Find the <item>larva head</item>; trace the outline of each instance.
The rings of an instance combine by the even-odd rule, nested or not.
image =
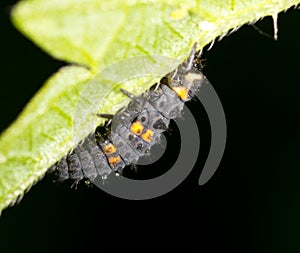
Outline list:
[[[196,51],[196,44],[192,47],[191,53],[188,59],[180,65],[179,65],[177,69],[168,75],[168,84],[171,89],[176,93],[181,100],[187,101],[194,97],[195,94],[199,89],[204,80],[204,76],[198,68],[199,62],[199,57]]]

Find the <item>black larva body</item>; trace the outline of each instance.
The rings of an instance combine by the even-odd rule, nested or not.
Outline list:
[[[159,141],[161,133],[167,130],[169,125],[170,120],[180,116],[185,102],[191,99],[206,79],[200,71],[195,67],[198,63],[195,55],[196,45],[194,45],[190,57],[175,70],[164,77],[159,85],[153,90],[149,90],[137,97],[125,91],[122,92],[132,99],[129,104],[114,115],[112,122],[108,129],[102,133],[104,127],[98,127],[94,133],[90,135],[84,140],[65,157],[54,166],[59,181],[70,179],[76,184],[83,179],[88,179],[92,181],[98,176],[105,178],[113,171],[120,173],[126,165],[135,164],[142,157],[149,154],[151,146]]]
[[[111,173],[111,169],[103,152],[100,148],[97,139],[97,135],[94,133],[87,137],[84,141],[71,151],[67,156],[63,158],[55,165],[56,169],[56,173],[59,181],[63,181],[69,179],[74,180],[76,183],[85,178],[93,180],[98,176],[104,177]]]

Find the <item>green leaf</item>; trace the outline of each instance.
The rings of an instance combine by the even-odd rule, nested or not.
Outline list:
[[[0,136],[0,210],[13,203],[32,185],[41,178],[49,167],[63,156],[102,121],[95,118],[96,112],[114,113],[128,102],[127,98],[118,91],[121,86],[135,94],[139,94],[148,88],[162,76],[174,68],[188,56],[192,44],[198,41],[198,49],[202,48],[213,40],[246,23],[255,21],[269,15],[276,17],[277,13],[299,3],[299,0],[204,0],[200,1],[186,0],[175,1],[159,0],[107,0],[103,1],[93,0],[23,0],[12,11],[12,22],[22,33],[55,58],[79,65],[64,67],[51,77],[25,108],[17,120]]]

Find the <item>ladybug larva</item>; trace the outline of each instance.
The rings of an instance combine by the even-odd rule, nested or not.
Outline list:
[[[121,92],[130,98],[131,102],[125,107],[118,111],[115,115],[101,114],[97,116],[108,118],[113,123],[98,128],[50,169],[55,170],[59,181],[63,181],[69,179],[73,180],[75,185],[80,181],[84,179],[94,181],[98,176],[105,180],[112,171],[120,175],[125,166],[137,163],[140,158],[148,155],[151,151],[151,147],[159,141],[162,133],[168,129],[170,120],[180,116],[185,102],[191,100],[204,82],[205,78],[199,68],[199,60],[196,51],[196,44],[194,44],[188,59],[178,66],[175,70],[168,74],[157,84],[139,96],[135,96],[127,91],[121,89]]]

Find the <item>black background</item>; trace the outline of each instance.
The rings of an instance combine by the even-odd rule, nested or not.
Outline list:
[[[151,251],[176,249],[189,252],[300,252],[300,224],[299,145],[300,141],[299,126],[300,15],[298,10],[292,9],[279,15],[279,40],[275,41],[261,34],[251,26],[244,26],[235,33],[216,43],[210,51],[204,53],[205,65],[204,72],[216,90],[223,104],[228,124],[228,136],[225,154],[221,164],[213,178],[201,188],[197,183],[201,170],[195,169],[183,183],[170,193],[155,199],[144,201],[131,201],[115,198],[101,191],[97,187],[74,190],[63,184],[52,184],[52,177],[46,177],[31,189],[19,204],[4,211],[0,219],[0,252],[48,252],[57,251],[62,252],[127,250]],[[1,82],[0,105],[1,113],[0,130],[3,131],[14,119],[47,78],[65,64],[55,60],[43,52],[20,34],[9,22],[9,8],[15,1],[1,1],[0,29],[1,33]],[[272,21],[269,16],[256,24],[262,31],[273,36]],[[201,124],[202,115],[199,103],[193,102],[190,106]],[[206,144],[207,123],[203,123],[201,136]],[[171,148],[168,152],[170,160],[174,155]],[[203,163],[200,158],[198,165]],[[173,136],[176,140],[176,132]]]

